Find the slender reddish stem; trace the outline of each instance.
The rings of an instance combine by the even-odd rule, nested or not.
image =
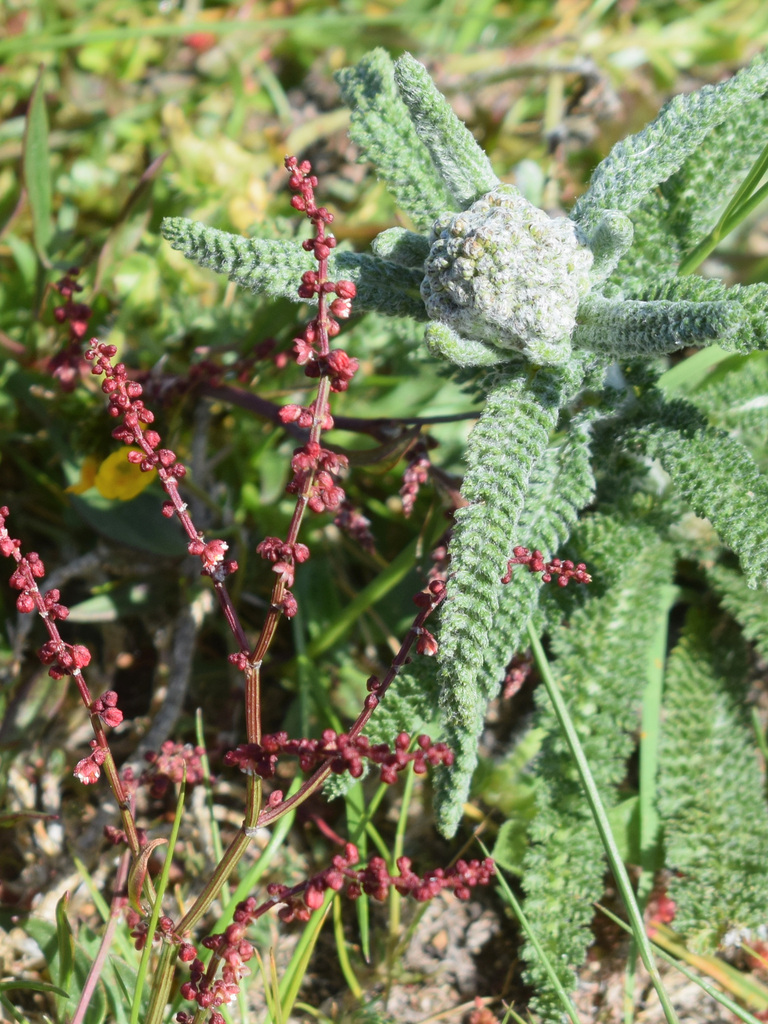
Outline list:
[[[415,618],[396,656],[393,660],[387,673],[376,688],[376,692],[370,693],[364,703],[364,707],[354,724],[349,731],[349,736],[359,736],[389,687],[407,662],[410,649],[421,634],[423,626],[428,617],[441,602],[444,596],[443,591],[435,595],[430,603],[421,609]],[[295,794],[273,807],[269,807],[262,811],[258,819],[258,826],[263,827],[272,823],[305,801],[322,786],[331,774],[330,758],[329,763],[320,766]]]

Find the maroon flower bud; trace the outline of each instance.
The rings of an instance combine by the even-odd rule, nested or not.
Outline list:
[[[29,613],[35,610],[35,601],[31,594],[27,590],[19,595],[16,601],[17,610],[21,613]]]
[[[92,755],[78,762],[73,773],[78,780],[85,785],[92,784],[98,781],[101,773],[100,768],[96,763]]]
[[[417,653],[428,656],[434,656],[438,650],[438,644],[434,636],[425,628],[421,627],[419,636],[417,640],[416,647]]]
[[[72,648],[72,656],[74,664],[77,669],[81,669],[85,667],[90,663],[91,657],[90,651],[84,645],[74,645]]]

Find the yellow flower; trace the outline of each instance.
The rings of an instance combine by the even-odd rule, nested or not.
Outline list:
[[[66,488],[67,493],[81,494],[88,490],[93,486],[98,467],[98,460],[93,456],[87,456],[84,460],[81,468],[79,481]]]
[[[141,451],[137,448],[121,448],[114,452],[98,465],[97,460],[91,456],[86,457],[83,463],[79,482],[67,488],[70,493],[80,494],[94,486],[105,498],[126,501],[131,500],[144,490],[156,477],[156,470],[142,472],[139,465],[128,461],[128,451]]]

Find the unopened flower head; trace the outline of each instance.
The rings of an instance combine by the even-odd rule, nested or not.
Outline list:
[[[512,185],[501,185],[460,214],[446,214],[435,222],[421,290],[429,318],[446,324],[463,337],[491,343],[501,349],[515,350],[535,362],[545,364],[559,363],[568,358],[579,300],[589,291],[589,272],[594,256],[579,237],[575,225],[566,218],[551,218],[528,202]]]

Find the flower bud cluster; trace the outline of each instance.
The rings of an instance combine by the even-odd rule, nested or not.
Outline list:
[[[91,714],[97,715],[106,725],[113,728],[120,724],[123,720],[123,712],[117,707],[118,695],[115,691],[109,690],[93,702],[90,709]]]
[[[291,464],[295,475],[286,487],[287,493],[306,494],[308,507],[314,512],[333,511],[338,509],[345,497],[345,491],[336,483],[335,475],[347,467],[348,461],[346,457],[321,447],[317,442],[309,441],[306,445],[295,450]]]
[[[432,612],[444,598],[446,593],[446,584],[444,579],[440,577],[433,577],[425,590],[416,594],[413,599],[414,603],[422,609],[422,613],[411,628],[411,633],[416,639],[416,652],[421,655],[432,657],[438,652],[438,642],[431,632],[423,626],[423,618]]]
[[[268,893],[286,904],[278,915],[283,921],[308,920],[312,912],[322,906],[325,892],[330,889],[337,892],[344,889],[346,896],[354,900],[364,893],[379,901],[384,901],[392,887],[402,896],[409,896],[419,902],[425,902],[436,897],[442,890],[451,890],[460,899],[469,900],[473,886],[489,884],[495,873],[495,866],[492,859],[466,861],[460,860],[450,869],[435,868],[420,876],[412,871],[410,857],[399,857],[396,863],[400,875],[390,876],[385,859],[374,856],[366,867],[354,869],[359,860],[358,848],[352,843],[347,843],[343,854],[336,855],[327,869],[313,876],[300,886],[291,887],[275,884],[268,885]]]
[[[321,430],[329,430],[333,428],[334,422],[329,410],[327,401],[324,405],[321,413],[316,400],[306,407],[290,404],[282,407],[278,415],[282,423],[294,423],[303,429],[311,429],[317,426]]]
[[[501,185],[459,214],[445,214],[435,222],[421,290],[429,318],[447,325],[464,338],[488,342],[504,350],[516,350],[538,364],[558,363],[568,358],[579,302],[590,289],[589,272],[594,257],[578,234],[575,225],[567,218],[552,219],[530,203],[511,185]]]
[[[124,363],[112,364],[117,348],[92,339],[90,347],[85,354],[86,359],[94,364],[91,373],[105,376],[101,388],[108,397],[108,412],[113,418],[122,417],[122,423],[112,431],[112,437],[138,450],[129,451],[127,457],[130,462],[138,465],[144,473],[155,469],[170,500],[164,503],[162,511],[167,518],[177,514],[191,539],[188,545],[189,553],[200,558],[203,567],[202,574],[210,576],[216,583],[222,583],[226,577],[237,570],[237,562],[223,558],[228,546],[223,540],[213,540],[206,543],[193,527],[178,493],[178,483],[186,474],[186,468],[171,449],[160,448],[161,436],[154,430],[148,429],[154,421],[154,414],[145,405],[141,397],[143,389],[141,384],[128,378]]]
[[[212,935],[202,940],[202,945],[213,953],[207,968],[192,945],[186,942],[180,944],[178,956],[182,962],[190,963],[190,979],[181,986],[180,991],[183,998],[194,1002],[202,1009],[210,1009],[231,1003],[237,998],[240,981],[251,972],[246,965],[255,955],[254,945],[245,938],[247,927],[275,904],[271,900],[259,906],[254,897],[249,897],[237,905],[233,917],[233,922],[220,934]],[[177,1024],[190,1024],[195,1019],[193,1015],[182,1011],[176,1017]],[[214,1009],[207,1019],[210,1024],[224,1024],[225,1018]],[[215,978],[219,965],[223,963],[221,978]]]
[[[64,299],[64,305],[54,308],[54,317],[58,323],[68,322],[71,338],[80,340],[85,336],[92,310],[88,304],[73,302],[73,296],[83,291],[83,287],[76,280],[80,273],[80,269],[72,266],[63,277],[52,286]]]
[[[302,299],[317,299],[317,314],[305,327],[300,337],[294,339],[294,353],[298,365],[304,366],[306,376],[320,381],[315,399],[307,406],[288,404],[279,411],[280,421],[309,431],[309,437],[305,444],[294,451],[291,464],[294,475],[286,487],[287,492],[297,495],[297,503],[286,542],[270,536],[259,544],[257,551],[272,564],[277,580],[273,588],[271,609],[291,619],[299,609],[291,589],[295,579],[295,566],[310,556],[307,547],[296,542],[305,508],[315,512],[337,511],[346,497],[336,478],[348,467],[347,459],[320,445],[321,432],[334,427],[328,401],[328,393],[345,391],[358,367],[358,361],[341,350],[330,350],[329,339],[340,333],[338,318],[348,318],[356,291],[353,281],[328,281],[328,259],[336,245],[335,237],[326,234],[326,227],[334,219],[326,208],[317,206],[314,195],[317,180],[308,161],[299,162],[295,157],[287,157],[284,163],[290,174],[289,185],[294,194],[291,201],[293,207],[305,213],[313,225],[313,235],[301,244],[318,261],[318,269],[304,272],[298,294]],[[248,660],[240,654],[235,662],[243,671]]]
[[[10,537],[6,525],[10,512],[5,505],[0,510],[0,554],[16,559],[16,567],[10,578],[10,585],[21,592],[16,604],[20,612],[38,611],[48,633],[48,639],[38,651],[41,662],[48,667],[48,675],[57,680],[71,675],[77,684],[81,698],[91,714],[97,738],[91,741],[91,754],[77,763],[74,770],[75,777],[84,784],[93,784],[100,778],[101,769],[109,754],[101,722],[112,727],[120,724],[124,716],[117,706],[118,695],[113,691],[108,691],[100,698],[92,700],[81,671],[90,663],[91,653],[84,645],[64,643],[55,622],[68,617],[68,609],[59,603],[60,593],[55,588],[42,595],[36,581],[45,575],[45,567],[38,555],[32,551],[27,557],[22,556],[20,540]]]
[[[294,156],[285,159],[286,169],[290,172],[289,187],[296,193],[291,200],[291,206],[307,215],[314,227],[313,236],[301,243],[305,251],[312,252],[319,265],[318,271],[305,271],[297,294],[305,300],[318,299],[318,315],[307,324],[301,336],[293,340],[297,364],[305,366],[305,373],[309,378],[329,377],[331,391],[341,392],[346,390],[359,365],[358,361],[341,350],[329,351],[328,339],[337,335],[341,329],[337,319],[347,319],[351,312],[351,304],[357,292],[353,282],[346,280],[335,282],[327,280],[327,261],[336,245],[336,239],[325,232],[326,225],[332,223],[333,217],[327,209],[316,205],[313,191],[319,182],[312,173],[309,161],[299,162]],[[328,303],[326,298],[332,295],[337,296]]]
[[[108,755],[107,749],[99,745],[96,739],[89,741],[93,751],[89,756],[79,761],[75,767],[73,774],[84,785],[94,784],[100,778],[101,772],[101,767],[104,763]]]
[[[530,654],[521,654],[513,657],[506,670],[502,687],[502,699],[510,699],[518,693],[532,672],[533,665]]]
[[[397,774],[413,763],[414,773],[425,774],[428,765],[452,765],[454,753],[443,743],[433,743],[427,735],[419,735],[416,749],[409,751],[410,737],[405,731],[396,738],[393,749],[386,743],[372,745],[365,736],[357,736],[328,729],[323,731],[320,739],[289,739],[286,732],[263,735],[261,743],[246,743],[225,754],[224,764],[239,767],[243,772],[271,779],[275,774],[278,760],[281,755],[297,756],[301,770],[308,773],[323,765],[328,765],[334,774],[348,772],[354,779],[362,776],[365,760],[381,766],[381,781],[391,785],[397,780]]]
[[[334,522],[337,527],[344,532],[364,550],[370,553],[375,551],[375,539],[371,531],[371,521],[345,497],[340,504]]]
[[[409,450],[407,456],[408,463],[403,475],[403,483],[399,491],[405,518],[409,518],[413,511],[420,488],[428,482],[431,464],[427,451],[427,443],[421,438]]]
[[[146,943],[149,925],[149,918],[143,918],[134,908],[128,908],[126,912],[126,921],[131,936],[134,940],[134,945],[137,950],[143,949]],[[158,942],[165,938],[174,941],[174,922],[168,915],[161,915],[157,922],[157,928],[153,936],[153,941]],[[180,948],[189,944],[182,943]]]
[[[60,324],[67,323],[69,328],[69,344],[48,361],[47,370],[58,379],[64,391],[72,391],[78,381],[82,358],[81,342],[87,331],[89,321],[92,315],[92,308],[85,303],[73,301],[73,295],[83,291],[83,287],[76,280],[80,272],[79,268],[73,266],[53,287],[64,299],[63,305],[56,306],[53,311],[55,320]]]
[[[161,799],[172,784],[180,784],[185,781],[188,789],[204,781],[203,757],[205,752],[203,747],[183,744],[168,740],[163,743],[159,752],[149,751],[144,755],[149,766],[141,775],[138,783],[149,787],[149,795],[156,799]]]
[[[91,655],[86,646],[68,644],[63,641],[56,626],[56,620],[66,620],[70,610],[60,602],[60,592],[55,588],[41,594],[37,581],[45,576],[45,566],[37,552],[30,552],[26,557],[21,554],[21,542],[9,535],[6,524],[10,511],[5,505],[0,510],[0,554],[16,559],[16,566],[9,580],[10,586],[20,592],[15,604],[20,613],[38,612],[48,631],[49,639],[43,644],[38,653],[42,663],[49,666],[49,675],[58,681],[68,675],[80,677],[82,669],[90,663]]]
[[[575,564],[568,560],[562,561],[557,558],[545,562],[542,552],[538,550],[531,552],[526,547],[516,546],[513,550],[514,557],[508,560],[507,573],[501,579],[502,584],[508,584],[512,578],[512,566],[517,565],[526,565],[531,573],[541,573],[542,582],[549,583],[553,578],[557,578],[557,585],[565,588],[571,578],[574,582],[587,584],[592,581],[592,576],[587,572],[585,563]]]
[[[295,600],[289,589],[293,585],[295,577],[295,564],[305,562],[310,556],[309,550],[306,545],[299,543],[291,543],[276,537],[267,537],[257,545],[257,553],[273,563],[273,572],[277,574],[279,583],[286,588],[282,594],[279,610],[289,618],[293,617],[296,613],[297,607]]]

